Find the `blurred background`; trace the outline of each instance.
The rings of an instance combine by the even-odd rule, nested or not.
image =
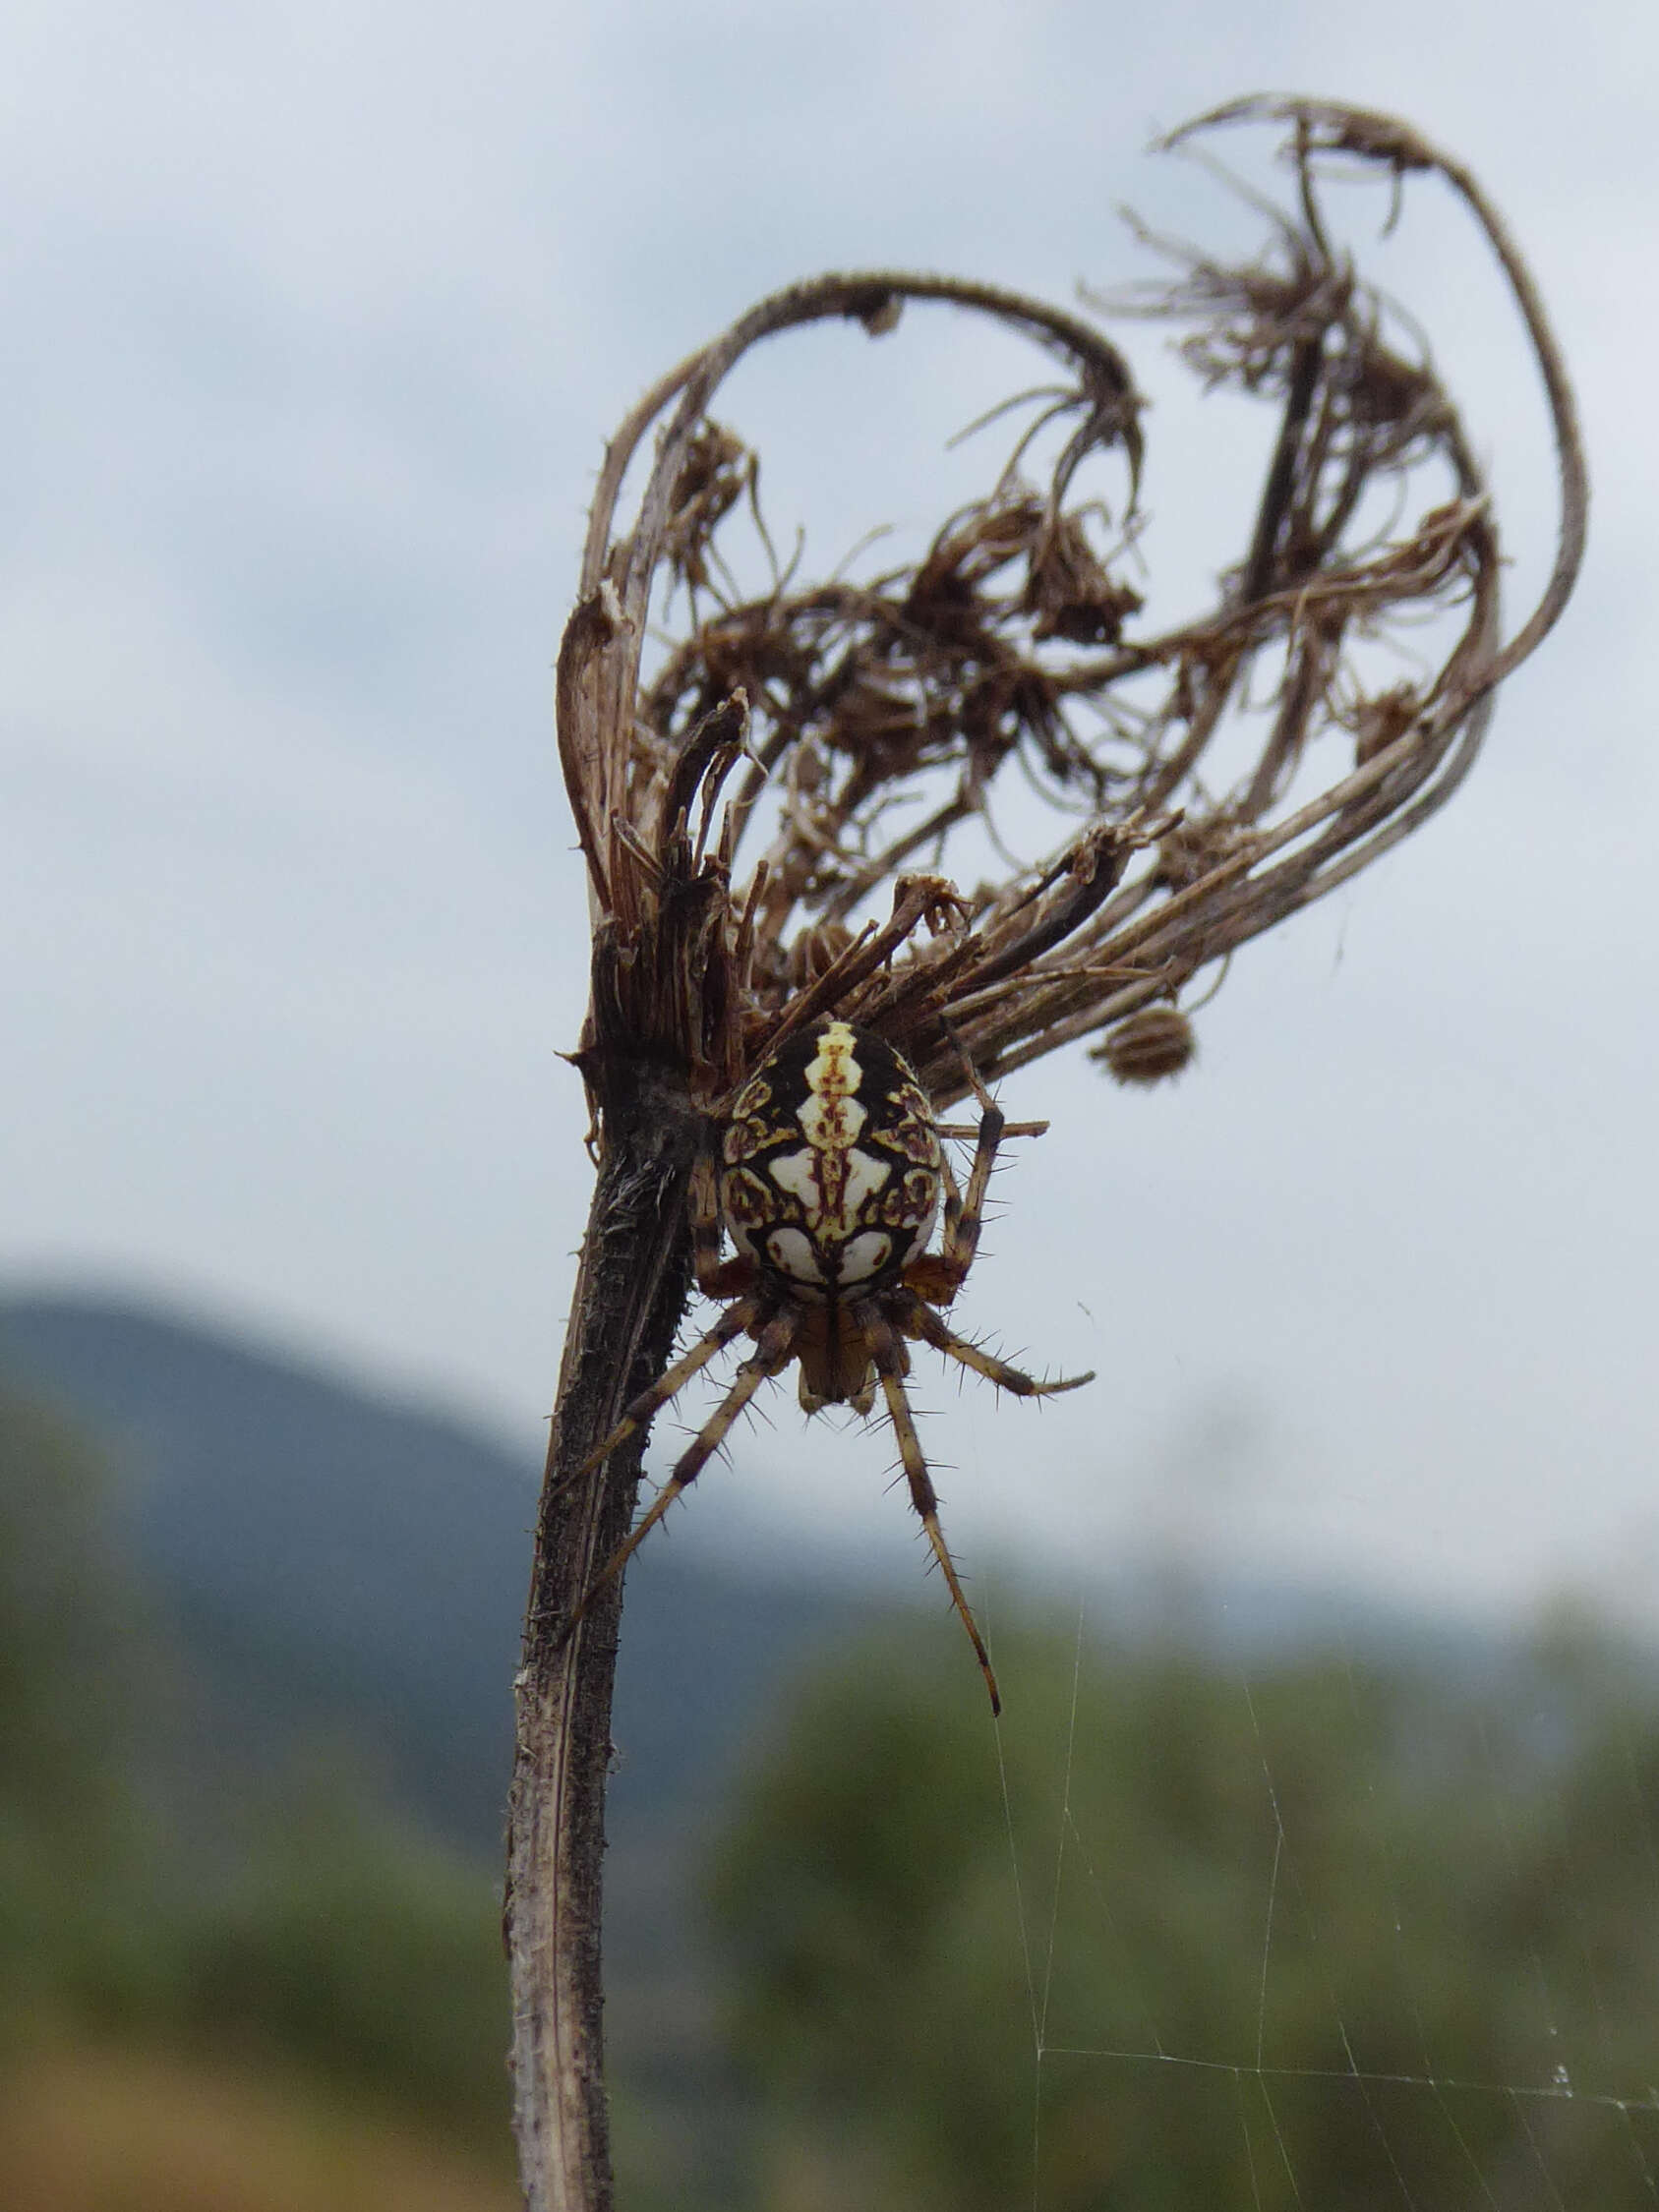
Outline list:
[[[1145,147],[1202,107],[1264,87],[1394,107],[1472,165],[1528,252],[1577,379],[1596,489],[1589,564],[1562,631],[1511,686],[1471,783],[1421,838],[1235,962],[1179,1086],[1130,1096],[1077,1054],[1011,1080],[1004,1103],[1054,1126],[1016,1156],[963,1312],[1015,1356],[1100,1381],[1038,1410],[924,1378],[925,1438],[1005,1688],[1000,1735],[891,1482],[890,1439],[770,1400],[630,1575],[610,1853],[611,2032],[624,2206],[1624,2205],[1659,2195],[1659,1520],[1653,1477],[1655,814],[1642,614],[1659,454],[1650,407],[1653,26],[1626,7],[1188,7],[1157,23],[1079,4],[548,9],[299,2],[278,13],[20,0],[0,33],[7,332],[0,443],[0,2203],[46,2210],[510,2205],[497,1919],[513,1661],[537,1472],[589,1178],[572,1046],[585,995],[585,902],[551,744],[552,665],[602,440],[645,383],[767,289],[825,266],[932,265],[1067,299],[1155,273],[1116,210],[1215,243],[1255,231],[1212,174]],[[917,315],[878,348],[854,328],[784,343],[734,380],[721,415],[762,450],[768,523],[829,568],[880,521],[911,543],[985,471],[945,442],[1009,388],[1009,356]],[[1424,327],[1494,482],[1521,611],[1549,559],[1554,465],[1512,315],[1448,194],[1345,195],[1368,263]],[[1149,397],[1147,620],[1177,614],[1239,551],[1260,453],[1207,410],[1155,329],[1118,329]]]

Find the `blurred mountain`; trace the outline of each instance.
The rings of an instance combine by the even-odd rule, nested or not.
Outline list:
[[[290,1752],[328,1741],[376,1768],[372,1780],[442,1838],[473,1852],[499,1852],[511,1751],[511,1700],[539,1468],[444,1415],[406,1408],[194,1322],[111,1300],[16,1298],[0,1302],[0,1378],[58,1409],[102,1449],[119,1530],[163,1620],[183,1695],[185,1757],[205,1788],[277,1769]],[[612,1830],[622,1843],[637,1822],[653,1827],[667,1805],[709,1805],[754,1718],[791,1667],[867,1609],[852,1599],[778,1580],[751,1584],[678,1559],[671,1543],[643,1553],[629,1577],[628,1622],[614,1729],[621,1755],[612,1796]]]
[[[209,1796],[239,1773],[267,1775],[291,1752],[333,1740],[398,1807],[449,1843],[494,1857],[500,1848],[511,1750],[511,1698],[540,1468],[485,1433],[438,1411],[390,1403],[356,1384],[196,1320],[118,1299],[16,1296],[0,1300],[0,1381],[53,1405],[103,1451],[118,1531],[164,1620],[183,1693],[184,1760]],[[745,1743],[793,1675],[896,1597],[758,1570],[721,1570],[659,1540],[631,1566],[614,1729],[619,1751],[608,1823],[618,1851],[713,1811]],[[1250,1581],[1215,1587],[1145,1561],[1091,1583],[1090,1616],[1126,1644],[1164,1640],[1252,1662],[1327,1644],[1382,1659],[1408,1653],[1466,1680],[1505,1664],[1510,1641],[1456,1623],[1414,1617],[1354,1594]],[[1077,1596],[1032,1591],[1062,1612]]]

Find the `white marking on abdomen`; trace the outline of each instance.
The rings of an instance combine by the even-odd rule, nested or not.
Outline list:
[[[768,1165],[772,1180],[785,1192],[800,1201],[809,1220],[815,1222],[821,1211],[821,1197],[816,1154],[808,1149],[775,1157]]]
[[[849,1024],[839,1020],[828,1023],[820,1034],[817,1053],[804,1072],[809,1092],[851,1092],[857,1090],[862,1072],[854,1056],[854,1032]]]
[[[883,1187],[889,1178],[890,1170],[885,1162],[861,1149],[854,1148],[846,1156],[847,1177],[842,1204],[841,1228],[844,1234],[854,1226],[864,1200]]]
[[[841,1264],[840,1281],[843,1287],[863,1282],[878,1274],[888,1264],[892,1251],[892,1239],[882,1232],[865,1231],[850,1240],[844,1248]]]
[[[810,1238],[798,1227],[786,1227],[772,1230],[767,1237],[767,1248],[772,1262],[788,1279],[801,1284],[820,1285],[826,1280],[815,1248]]]
[[[916,1230],[905,1255],[906,1264],[919,1256],[928,1244],[938,1212],[938,1202],[937,1198],[925,1217]]]
[[[798,1110],[797,1118],[809,1144],[820,1149],[842,1149],[856,1141],[867,1119],[866,1109],[854,1096],[837,1091],[826,1093],[813,1089]]]

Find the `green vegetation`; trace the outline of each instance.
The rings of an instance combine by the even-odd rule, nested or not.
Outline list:
[[[79,2012],[117,2005],[137,1972],[129,1883],[144,1842],[144,1825],[130,1775],[131,1733],[146,1678],[154,1674],[137,1596],[107,1547],[97,1463],[65,1426],[26,1401],[0,1394],[0,2046],[11,2045],[59,2008]]]
[[[1659,1712],[1652,1685],[1569,1638],[1483,1691],[1403,1665],[1386,1675],[1317,1659],[1244,1674],[1176,1651],[1089,1657],[1078,1666],[1069,1641],[998,1649],[1008,1712],[997,1752],[974,1678],[947,1638],[923,1630],[867,1650],[803,1699],[775,1754],[752,1775],[719,1857],[712,1896],[736,1989],[735,2031],[768,2114],[771,2143],[760,2200],[968,2212],[1034,2203],[1043,2212],[1556,2202],[1651,2207],[1659,2116],[1647,2087],[1659,2063]]]
[[[501,1948],[499,1879],[411,1838],[338,1782],[323,1776],[281,1810],[268,1806],[259,1822],[264,1836],[210,1900],[175,1923],[181,1967],[176,2016],[198,2045],[299,2058],[333,2085],[359,2088],[505,2157],[509,2105],[504,2062],[506,1994]]]
[[[80,2212],[71,2166],[30,2199],[12,2185],[16,2116],[77,2101],[88,2064],[154,2065],[163,2083],[225,2061],[243,2081],[305,2102],[292,2132],[303,2140],[317,2096],[346,2103],[368,2128],[417,2124],[480,2163],[492,2190],[507,2168],[507,2000],[499,1927],[500,1852],[535,1467],[443,1418],[397,1407],[195,1324],[102,1300],[0,1300],[0,1373],[21,1390],[0,1411],[0,2201]],[[670,1545],[637,1565],[614,1728],[621,1753],[608,1810],[608,2020],[621,2143],[641,2180],[624,2204],[728,2204],[747,2126],[712,2033],[707,1965],[688,1925],[691,1867],[739,1745],[795,1655],[862,1617],[858,1599],[699,1566]],[[321,2185],[256,2201],[308,2212],[342,2201]],[[110,2104],[127,2110],[119,2066]]]
[[[67,2040],[119,2041],[308,2071],[315,2080],[409,2112],[506,2162],[505,2006],[497,1886],[491,1874],[418,1840],[355,1779],[356,1760],[298,1770],[194,1827],[173,1808],[147,1802],[146,1784],[168,1760],[163,1738],[169,1656],[112,1552],[95,1462],[59,1422],[10,1395],[0,1398],[0,2027],[11,2068]]]
[[[674,1580],[673,1545],[630,1588],[606,1941],[622,2212],[1251,2212],[1653,2205],[1659,2177],[1659,1692],[1651,1666],[1567,1629],[1528,1655],[1470,1635],[1433,1649],[1373,1615],[1333,1659],[1310,1655],[1257,1598],[1248,1664],[1189,1646],[1078,1652],[1073,1635],[997,1639],[1007,1714],[998,1735],[958,1634],[935,1612],[852,1644],[849,1619],[764,1582]],[[307,1409],[263,1368],[254,1376],[300,1476],[277,1496],[279,1462],[231,1461],[233,1384],[194,1342],[99,1338],[82,1321],[108,1436],[146,1438],[152,1460],[118,1462],[115,1493],[68,1427],[18,1398],[0,1398],[0,2202],[66,2212],[199,2203],[225,2212],[354,2212],[510,2203],[496,1857],[453,1845],[498,1824],[500,1685],[453,1702],[445,1652],[471,1634],[505,1651],[520,1599],[522,1487],[508,1470],[443,1505],[441,1436],[422,1441],[423,1484],[389,1561],[372,1539],[412,1426],[344,1400]],[[731,1739],[798,1662],[802,1637],[838,1656],[794,1701],[735,1794],[726,1784]],[[686,1912],[686,1872],[707,1858],[713,1823],[713,1951]],[[354,1583],[372,1583],[377,1663],[344,1637]],[[279,1532],[287,1547],[255,1622],[244,1600]],[[195,1436],[187,1354],[206,1371],[215,1423]],[[496,1517],[468,1554],[454,1533],[465,1515]],[[450,1844],[436,1845],[426,1809],[444,1800]]]

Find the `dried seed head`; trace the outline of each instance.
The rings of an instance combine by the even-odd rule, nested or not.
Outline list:
[[[1349,718],[1355,734],[1355,764],[1362,767],[1406,733],[1421,707],[1416,689],[1408,683],[1401,683],[1373,698],[1363,699]]]
[[[854,941],[854,933],[844,923],[823,922],[802,930],[793,941],[789,949],[791,984],[798,990],[815,982],[846,955]]]
[[[1533,651],[1566,605],[1583,551],[1586,484],[1571,393],[1530,277],[1468,171],[1392,119],[1316,101],[1234,102],[1177,136],[1254,120],[1285,130],[1297,186],[1255,259],[1232,262],[1142,233],[1173,265],[1169,280],[1114,305],[1180,327],[1203,378],[1269,409],[1259,493],[1215,521],[1233,533],[1204,554],[1216,594],[1171,627],[1154,626],[1119,567],[1148,558],[1137,521],[1143,409],[1122,352],[1082,318],[990,285],[893,271],[810,279],[773,295],[651,389],[607,447],[559,675],[559,742],[599,923],[589,1045],[682,1065],[699,1096],[726,1097],[793,1027],[821,1013],[866,1026],[909,1057],[939,1105],[962,1097],[966,1061],[989,1080],[1086,1037],[1118,1080],[1159,1081],[1191,1058],[1191,1031],[1169,1003],[1189,979],[1392,848],[1463,784],[1496,687]],[[887,331],[905,301],[945,303],[1017,331],[1048,357],[1041,380],[979,424],[1013,418],[996,473],[911,556],[809,573],[800,548],[784,563],[761,514],[759,458],[707,412],[726,376],[758,341],[836,318]],[[1426,355],[1329,227],[1324,174],[1340,155],[1389,182],[1437,170],[1475,216],[1508,278],[1544,380],[1561,466],[1556,558],[1538,605],[1506,639],[1498,594],[1505,553],[1477,451]],[[620,495],[655,428],[657,453],[631,522]],[[984,873],[987,846],[1006,870],[962,908],[949,885]]]
[[[1178,892],[1198,883],[1232,856],[1238,848],[1242,832],[1223,812],[1205,820],[1189,814],[1174,822],[1157,841],[1155,880],[1162,887]]]
[[[752,494],[755,465],[753,457],[738,436],[713,421],[704,421],[693,434],[675,491],[665,537],[665,555],[675,575],[692,584],[705,585],[709,580],[708,553],[718,526],[747,492]]]
[[[1078,644],[1114,644],[1121,638],[1125,621],[1143,609],[1143,598],[1131,588],[1115,580],[1096,556],[1083,524],[1074,516],[1060,515],[1053,527],[1043,532],[1034,551],[1021,603],[1036,618],[1032,635],[1037,642],[1059,638]]]
[[[1196,1037],[1189,1019],[1171,1005],[1143,1008],[1116,1026],[1090,1054],[1120,1083],[1147,1086],[1177,1077],[1196,1055]]]

